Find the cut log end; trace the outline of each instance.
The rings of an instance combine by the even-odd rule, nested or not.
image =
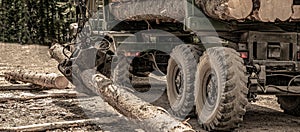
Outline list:
[[[229,0],[228,3],[229,16],[230,16],[235,19],[239,20],[240,19],[244,19],[248,17],[251,13],[253,8],[253,5],[252,0]]]
[[[55,83],[54,81],[56,88],[58,88],[63,89],[68,87],[69,83],[69,81],[63,76],[59,76],[55,78]]]
[[[252,0],[208,0],[196,0],[196,2],[197,6],[201,7],[201,8],[205,13],[207,15],[210,17],[221,20],[237,20],[246,19],[252,12],[253,7],[253,3]]]
[[[285,21],[289,20],[291,17],[293,13],[292,8],[293,4],[293,0],[286,0],[283,2],[280,0],[259,0],[260,7],[258,11],[258,16],[260,20],[260,21],[267,22],[275,22],[276,20]]]
[[[293,12],[294,12],[291,18],[294,20],[300,20],[300,5],[294,5],[293,8]]]

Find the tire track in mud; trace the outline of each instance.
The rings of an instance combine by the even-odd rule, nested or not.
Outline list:
[[[237,129],[237,131],[299,131],[300,129],[300,118],[294,116],[288,115],[278,110],[265,107],[258,104],[252,104],[248,106],[247,111],[247,112],[244,118],[244,122],[242,123],[240,128]]]

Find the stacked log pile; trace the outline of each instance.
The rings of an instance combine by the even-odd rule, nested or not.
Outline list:
[[[296,7],[297,7],[297,5],[293,5],[293,0],[285,0],[284,2],[281,0],[254,0],[254,4],[259,5],[253,12],[253,15],[255,19],[263,22],[267,22],[282,21],[286,21],[293,20],[291,18],[293,14],[293,8]],[[294,15],[296,15],[295,13]]]
[[[285,0],[284,2],[281,0],[195,0],[197,7],[201,10],[208,16],[215,19],[227,21],[236,20],[241,22],[246,21],[271,22],[291,22],[300,21],[300,5],[296,5],[293,0]],[[138,21],[142,20],[153,21],[168,21],[166,22],[175,21],[182,21],[185,16],[185,7],[184,0],[111,0],[110,9],[111,13],[119,20],[125,20]]]

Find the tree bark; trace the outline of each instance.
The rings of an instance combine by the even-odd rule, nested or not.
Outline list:
[[[53,73],[49,74],[40,73],[32,72],[27,72],[20,70],[19,71],[7,72],[4,73],[5,76],[8,81],[11,80],[16,80],[21,81],[27,83],[31,83],[42,86],[43,87],[52,88],[56,88],[63,89],[68,87],[69,83],[69,81],[63,76],[58,76],[58,75]]]
[[[184,1],[182,0],[123,0],[117,1],[119,0],[114,0],[112,4],[110,5],[110,9],[111,13],[115,16],[116,19],[121,20],[142,21],[142,20],[153,21],[173,22],[174,21],[182,21],[184,18],[185,11],[184,10]]]
[[[93,75],[91,83],[96,86],[91,90],[95,91],[101,95],[104,100],[119,112],[127,117],[131,120],[135,122],[140,123],[146,130],[153,131],[194,131],[190,126],[186,124],[181,122],[170,115],[167,111],[160,107],[154,106],[149,103],[142,100],[126,90],[126,88],[119,86],[115,86],[112,81],[105,76],[101,74],[96,74],[98,75]]]

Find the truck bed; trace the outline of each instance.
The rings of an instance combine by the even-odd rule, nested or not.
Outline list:
[[[274,0],[270,2],[263,0],[245,0],[241,1],[227,0],[188,0],[193,5],[204,13],[208,17],[219,20],[224,21],[230,21],[247,22],[251,21],[256,22],[298,22],[300,19],[300,7],[298,0],[286,0],[284,3],[280,0]],[[144,20],[162,22],[183,21],[186,15],[186,8],[187,6],[183,0],[110,0],[109,9],[110,7],[110,13],[114,15],[115,19],[120,20],[140,21]]]

